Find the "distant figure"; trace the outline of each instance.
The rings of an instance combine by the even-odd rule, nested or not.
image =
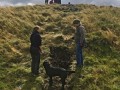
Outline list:
[[[61,0],[54,0],[54,3],[61,4]]]
[[[30,47],[30,51],[32,59],[31,66],[31,73],[34,75],[38,75],[39,73],[39,68],[40,60],[41,46],[41,42],[42,40],[39,32],[40,28],[39,26],[35,26],[33,29],[33,31],[30,37],[31,46]]]
[[[55,2],[52,0],[48,3],[51,4],[53,4]]]
[[[45,4],[48,4],[48,0],[45,0]]]
[[[83,26],[81,24],[80,20],[75,19],[73,22],[73,24],[76,28],[76,30],[74,36],[76,47],[76,54],[77,66],[82,68],[83,64],[83,59],[82,50],[85,44],[85,30]]]
[[[69,1],[68,4],[71,4]]]

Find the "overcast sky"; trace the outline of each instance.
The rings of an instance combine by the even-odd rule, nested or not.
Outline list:
[[[89,4],[102,5],[108,5],[119,6],[120,8],[120,0],[61,0],[62,4],[68,4],[66,3],[71,2],[71,4],[81,4],[81,3],[85,4]],[[43,0],[0,0],[0,6],[11,6],[18,5],[16,6],[25,5],[29,5],[40,4],[44,4],[45,1]]]

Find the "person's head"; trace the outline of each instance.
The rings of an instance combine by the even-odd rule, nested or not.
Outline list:
[[[35,26],[33,29],[33,31],[38,31],[39,33],[40,27],[41,26]]]
[[[81,25],[81,23],[79,19],[75,19],[74,21],[73,19],[73,24],[76,28],[77,27]]]

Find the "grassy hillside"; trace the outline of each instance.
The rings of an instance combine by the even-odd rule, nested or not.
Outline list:
[[[49,50],[49,46],[52,45],[59,46],[63,45],[68,47],[74,51],[74,41],[70,38],[74,35],[74,30],[72,24],[73,19],[77,18],[81,20],[86,29],[86,33],[87,46],[84,50],[84,67],[82,70],[74,67],[76,62],[73,54],[73,63],[69,69],[76,70],[76,73],[68,77],[67,80],[66,90],[120,90],[120,8],[109,6],[111,7],[107,7],[103,6],[99,7],[92,5],[78,5],[74,6],[70,5],[36,5],[34,6],[12,7],[0,7],[0,64],[0,90],[48,90],[48,79],[43,68],[42,63],[49,55],[50,51]],[[42,48],[44,52],[41,58],[41,68],[40,66],[41,74],[39,77],[32,77],[30,73],[31,57],[29,51],[30,42],[29,39],[32,29],[36,24],[40,25],[41,29],[41,34],[43,39],[43,43]],[[56,84],[52,90],[59,90],[60,86],[59,81],[55,80]],[[82,78],[80,77],[80,73],[85,76]]]

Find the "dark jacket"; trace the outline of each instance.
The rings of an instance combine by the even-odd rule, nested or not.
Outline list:
[[[33,31],[30,37],[31,46],[30,49],[31,52],[35,51],[36,52],[40,51],[40,48],[42,40],[39,32],[37,31]]]

